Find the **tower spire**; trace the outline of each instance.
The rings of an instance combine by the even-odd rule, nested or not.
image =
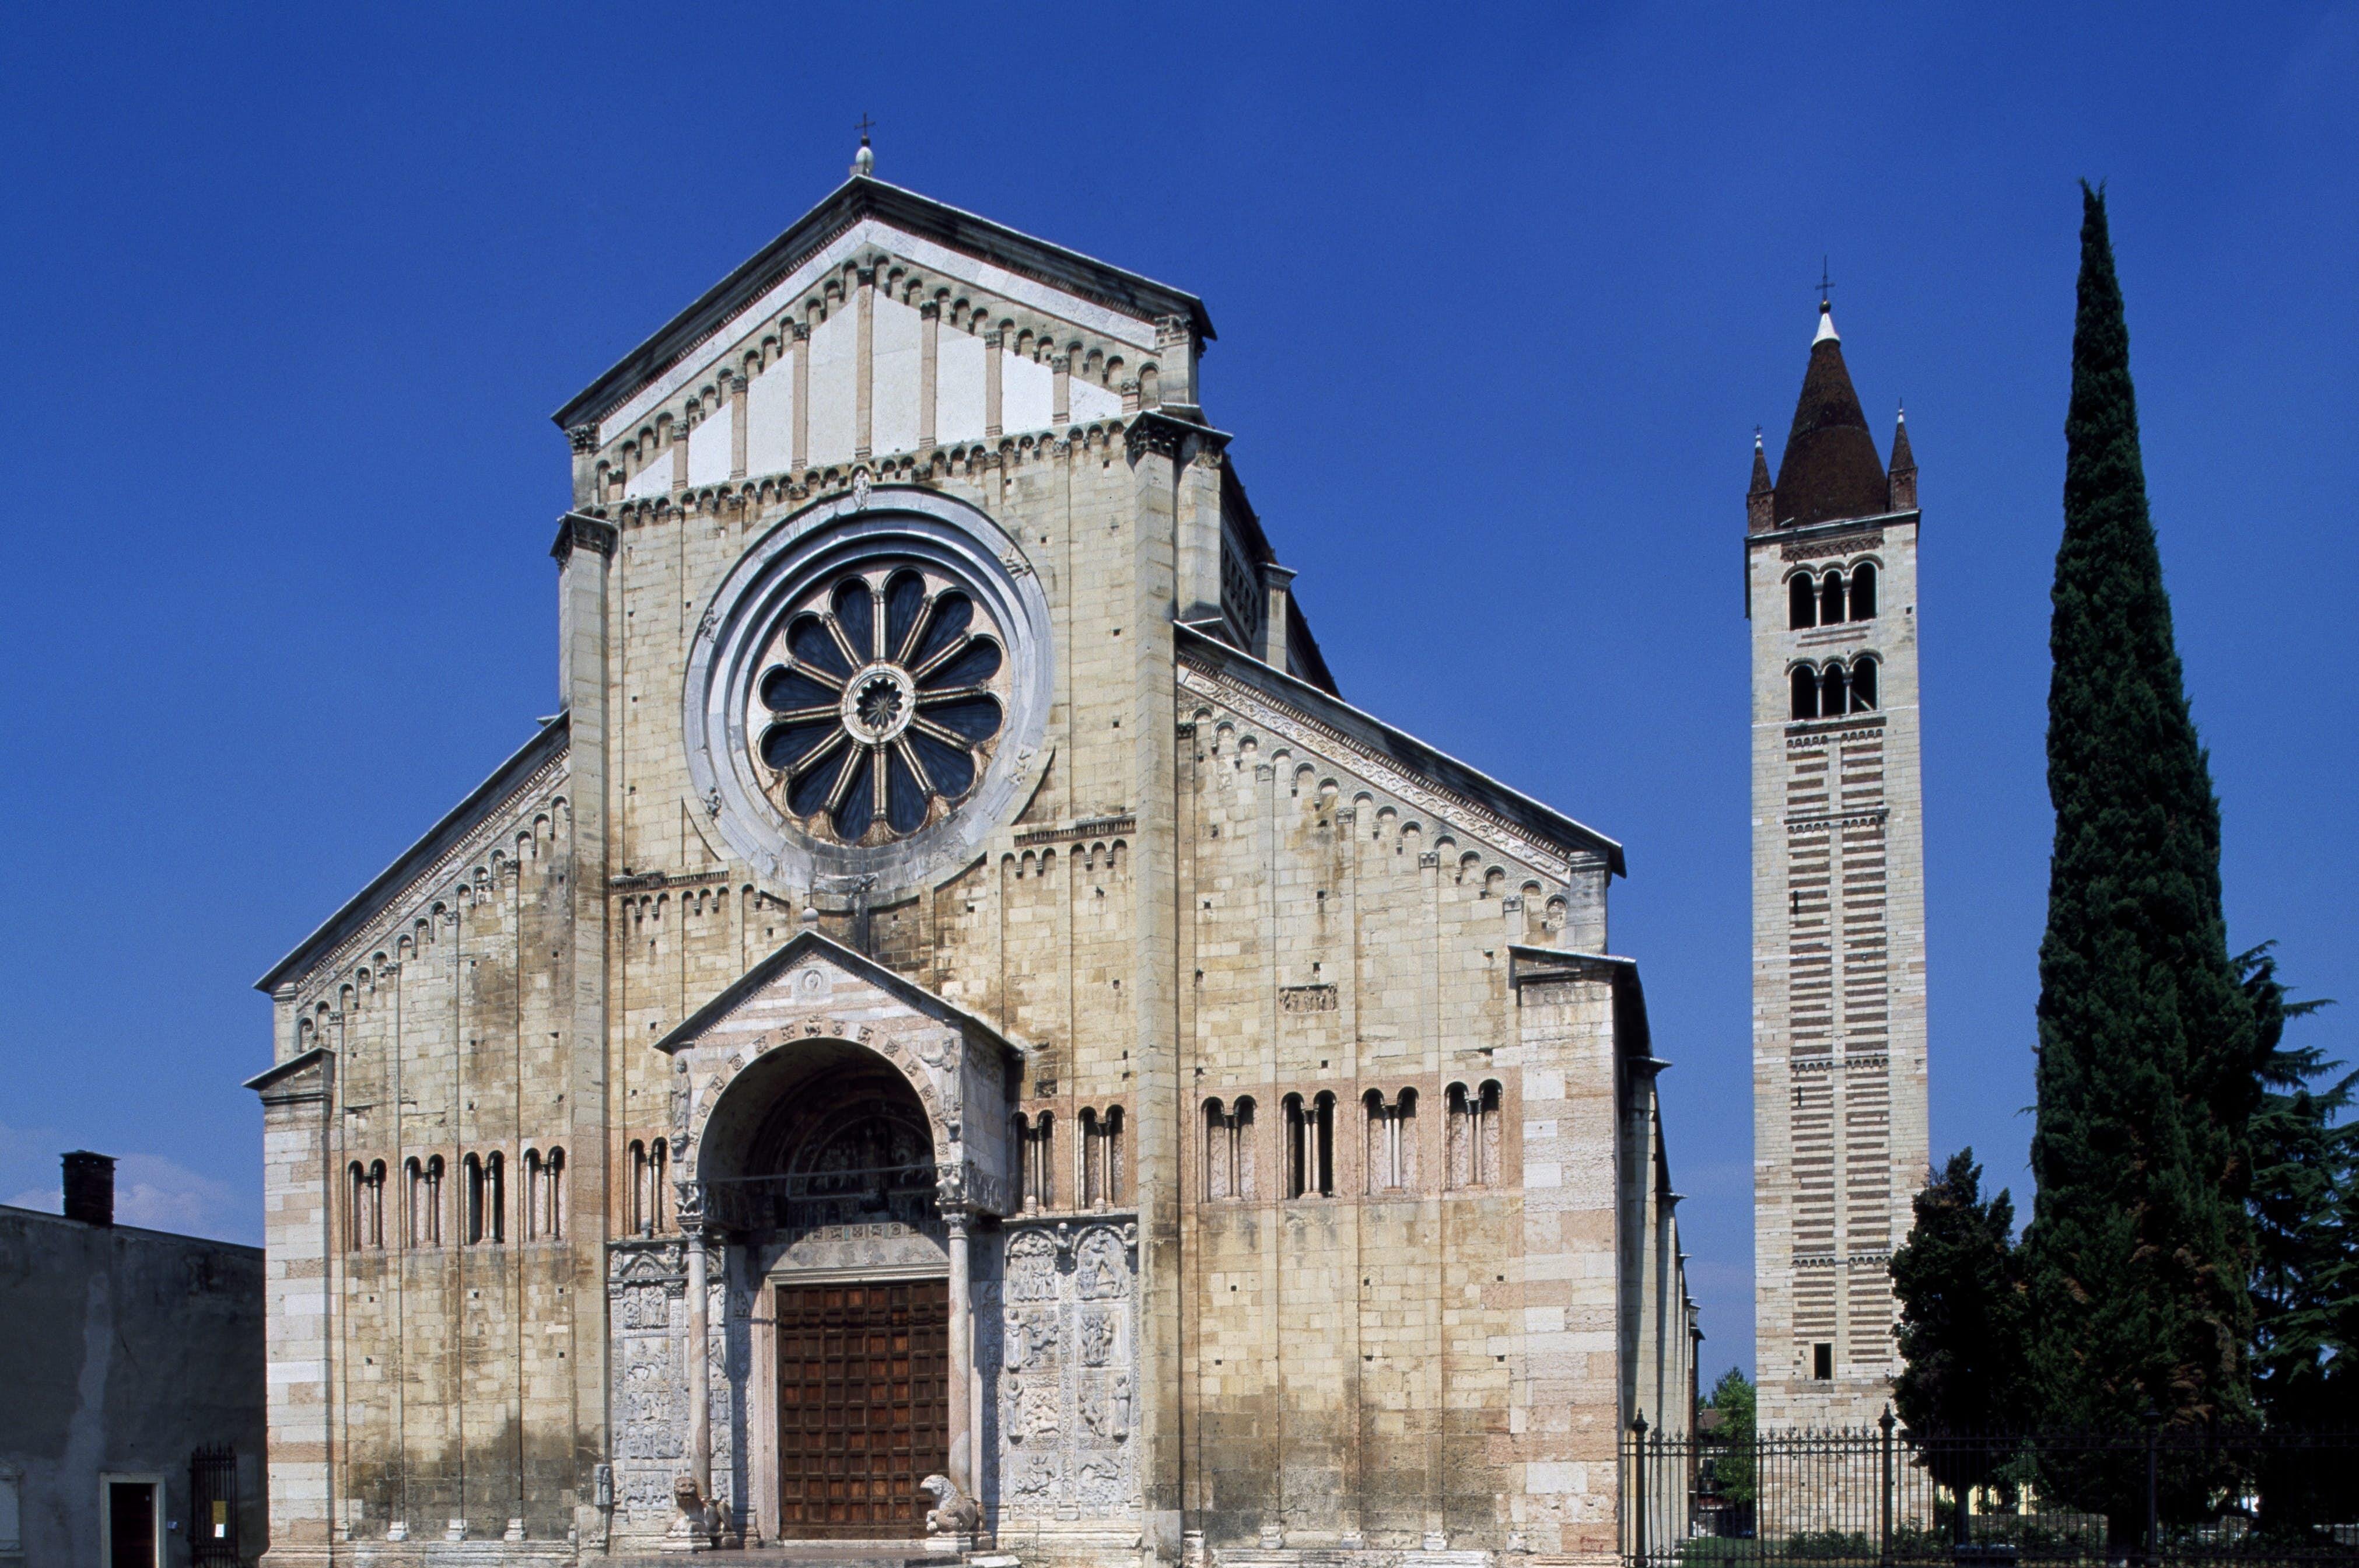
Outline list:
[[[1889,492],[1888,509],[1894,513],[1917,509],[1917,469],[1908,435],[1904,404],[1897,414],[1889,465]]]
[[[1781,527],[1879,515],[1886,509],[1889,498],[1887,480],[1844,362],[1829,300],[1822,299],[1805,377],[1776,481],[1775,522]]]
[[[1774,485],[1767,461],[1761,428],[1756,426],[1752,474],[1747,497],[1748,531],[1756,532],[1767,530],[1775,526]]]

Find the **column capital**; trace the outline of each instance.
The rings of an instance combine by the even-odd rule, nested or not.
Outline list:
[[[799,343],[807,341],[810,336],[810,326],[805,321],[796,320],[788,323],[788,330],[793,340]]]
[[[939,320],[942,308],[940,299],[927,299],[919,303],[918,309],[922,319],[932,320]]]
[[[595,452],[599,444],[597,437],[597,427],[593,422],[570,427],[567,432],[571,451],[577,453],[588,453]]]
[[[987,331],[984,335],[984,341],[986,348],[996,350],[1002,346],[1004,334],[1000,329],[995,327]]]
[[[730,379],[730,390],[734,395],[745,393],[749,386],[749,377],[742,372],[732,376]]]

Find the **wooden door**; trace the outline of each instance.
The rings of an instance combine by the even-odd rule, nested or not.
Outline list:
[[[918,1485],[928,1475],[947,1470],[948,1288],[943,1279],[871,1283],[844,1282],[779,1287],[777,1293],[777,1355],[779,1406],[780,1534],[787,1539],[908,1539],[921,1535],[929,1500]]]
[[[155,1532],[156,1516],[156,1485],[151,1482],[117,1482],[108,1484],[109,1568],[157,1568]]]

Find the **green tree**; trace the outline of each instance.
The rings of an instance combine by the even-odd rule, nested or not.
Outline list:
[[[2219,871],[2220,813],[2186,697],[2143,475],[2125,322],[2102,193],[2086,185],[2067,439],[2064,520],[2052,594],[2048,783],[2056,817],[2038,1009],[2038,1120],[2030,1153],[2038,1191],[2025,1246],[2034,1336],[2029,1371],[2049,1425],[2122,1431],[2142,1425],[2151,1410],[2168,1426],[2251,1419],[2247,1125],[2257,1097],[2256,1016],[2227,953]],[[2068,1486],[2112,1519],[2118,1541],[2136,1530],[2128,1476],[2090,1475]],[[2169,1503],[2190,1499],[2210,1479],[2190,1475]]]
[[[1915,1195],[1912,1230],[1889,1266],[1901,1312],[1897,1338],[1903,1367],[1893,1391],[1896,1412],[1911,1432],[1938,1438],[1925,1452],[1932,1476],[1956,1498],[1994,1481],[2014,1454],[2015,1443],[2000,1434],[2020,1429],[2025,1420],[2027,1303],[2010,1193],[1981,1194],[1982,1171],[1969,1149],[1961,1151]]]
[[[2346,1424],[2359,1385],[2359,1346],[2351,1337],[2359,1315],[2359,1124],[2346,1119],[2359,1084],[2359,1071],[2326,1082],[2342,1066],[2315,1046],[2287,1046],[2285,1023],[2328,1005],[2319,1000],[2289,1003],[2267,947],[2241,954],[2235,961],[2257,1020],[2261,1102],[2250,1126],[2251,1201],[2256,1243],[2252,1289],[2256,1318],[2253,1359],[2256,1397],[2264,1419],[2273,1427],[2320,1427]]]
[[[1981,1192],[1982,1171],[1969,1148],[1954,1155],[1915,1197],[1913,1229],[1889,1266],[1902,1312],[1897,1342],[1904,1365],[1894,1389],[1895,1412],[1912,1432],[1957,1433],[2018,1428],[2024,1423],[2027,1303],[2021,1258],[2015,1244],[2012,1196],[2004,1189],[1985,1199]]]
[[[1705,1402],[1705,1409],[1717,1412],[1719,1420],[1710,1436],[1726,1446],[1710,1460],[1711,1474],[1707,1479],[1710,1489],[1728,1504],[1749,1507],[1757,1500],[1756,1433],[1756,1390],[1740,1368],[1733,1366],[1717,1380]]]

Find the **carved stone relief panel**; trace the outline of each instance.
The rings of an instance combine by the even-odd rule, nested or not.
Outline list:
[[[661,1528],[673,1515],[672,1484],[686,1460],[686,1275],[683,1245],[677,1241],[619,1243],[609,1247],[609,1292],[614,1425],[613,1443],[617,1508],[625,1525]]]
[[[999,1503],[1004,1521],[1095,1519],[1136,1513],[1141,1505],[1134,1425],[1137,1383],[1136,1228],[1130,1224],[1041,1223],[1012,1225],[1004,1233],[997,1288],[977,1293],[978,1311],[996,1310],[981,1338],[986,1387],[994,1388],[1000,1473]]]

